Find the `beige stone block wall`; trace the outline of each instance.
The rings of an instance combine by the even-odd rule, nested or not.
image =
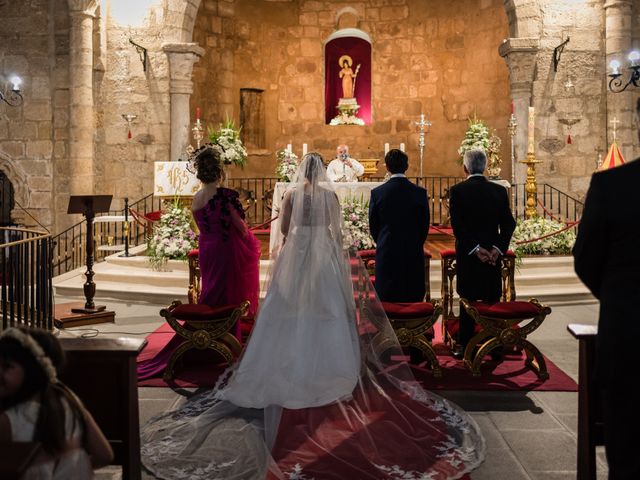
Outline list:
[[[231,173],[240,176],[272,176],[275,166],[275,151],[290,142],[299,154],[304,142],[330,159],[339,143],[347,142],[356,158],[383,158],[385,141],[396,147],[405,142],[411,161],[410,174],[418,174],[418,133],[412,123],[424,111],[435,125],[427,136],[424,169],[426,175],[461,175],[456,151],[467,127],[467,117],[475,115],[486,120],[506,142],[506,125],[509,113],[508,71],[496,48],[508,34],[507,18],[501,0],[464,0],[453,2],[398,0],[391,4],[374,0],[358,2],[262,2],[247,0],[211,2],[201,4],[194,31],[194,41],[208,48],[205,56],[194,68],[194,93],[191,100],[192,109],[201,106],[204,121],[215,127],[226,116],[239,119],[239,92],[241,88],[262,88],[266,111],[265,134],[267,151],[254,152],[245,171]],[[324,124],[324,71],[323,42],[335,30],[337,13],[347,5],[360,14],[359,27],[372,37],[372,124],[364,127],[346,126],[333,127]]]

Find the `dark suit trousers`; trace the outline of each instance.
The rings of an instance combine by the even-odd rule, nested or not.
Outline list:
[[[622,383],[614,387],[610,386],[602,389],[604,425],[605,448],[609,471],[609,480],[640,480],[640,462],[637,457],[639,442],[638,437],[640,429],[640,396],[632,386]],[[633,370],[630,370],[630,375],[633,375]]]

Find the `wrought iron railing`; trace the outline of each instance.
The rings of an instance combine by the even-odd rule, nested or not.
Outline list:
[[[240,192],[240,197],[246,209],[246,219],[251,226],[262,225],[270,219],[274,188],[278,180],[275,176],[265,178],[233,178],[227,180],[226,186]],[[83,266],[85,261],[86,220],[82,220],[54,237],[53,268],[54,276]],[[123,247],[127,233],[124,219],[125,209],[96,216],[94,221],[95,255],[96,263]],[[541,216],[565,222],[576,222],[582,215],[583,203],[548,184],[543,184],[538,186],[538,212]],[[435,226],[449,226],[449,191],[452,186],[464,180],[464,177],[409,177],[409,180],[426,188],[429,195],[431,224]],[[132,210],[144,215],[161,210],[163,199],[150,194],[129,205],[127,212],[129,228],[129,246],[133,247],[145,243],[150,232],[151,223],[137,222],[128,212]],[[524,184],[518,184],[511,187],[512,207],[515,218],[524,218],[524,209],[526,201],[526,193]],[[118,216],[120,220],[111,222],[107,216]],[[383,177],[371,177],[369,181],[382,181]]]
[[[103,214],[97,214],[94,219],[93,229],[94,239],[94,262],[102,261],[106,256],[123,250],[127,237],[127,225],[128,227],[128,241],[129,247],[135,246],[145,243],[149,230],[149,226],[136,221],[130,213],[131,209],[144,214],[160,210],[162,199],[150,194],[120,210],[113,210]],[[86,257],[86,219],[71,226],[53,238],[53,274],[57,276],[85,265]]]
[[[579,221],[582,215],[585,203],[577,199],[548,184],[545,183],[538,186],[538,197],[537,214],[544,218],[549,218],[564,223],[574,223]],[[525,218],[526,194],[526,184],[517,184],[512,187],[512,207],[514,215],[517,219]]]
[[[52,254],[52,239],[50,234],[45,232],[13,227],[0,227],[0,316],[2,320],[2,329],[19,325],[48,329],[52,329],[53,323]]]
[[[249,207],[246,212],[247,220],[250,225],[259,225],[271,219],[271,206],[273,191],[278,179],[274,177],[268,178],[235,178],[227,180],[227,186],[240,192],[241,197]],[[409,180],[426,188],[429,194],[431,223],[435,225],[448,224],[448,193],[451,186],[463,180],[463,177],[409,177]],[[374,182],[381,182],[384,177],[372,177],[367,180]]]

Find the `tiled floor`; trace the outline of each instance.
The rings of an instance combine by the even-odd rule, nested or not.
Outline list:
[[[445,391],[439,393],[461,405],[476,419],[484,434],[487,444],[487,459],[472,475],[472,480],[568,480],[576,477],[577,393],[557,392],[494,392]],[[565,331],[568,323],[583,323],[592,324],[597,321],[598,304],[581,304],[570,306],[556,306],[543,325],[529,337],[543,353],[573,378],[577,380],[578,366],[578,343]],[[103,301],[111,309],[116,310],[116,324],[99,324],[85,329],[71,329],[61,334],[68,335],[90,334],[97,332],[102,335],[129,334],[145,334],[152,331],[162,323],[159,314],[160,305],[129,305]],[[158,388],[139,388],[139,397],[141,425],[153,415],[173,407],[184,399],[170,389]],[[603,453],[599,450],[598,467],[598,479],[606,479],[606,464]],[[100,478],[119,477],[116,469],[110,468],[100,472]],[[58,298],[57,302],[75,300]],[[145,474],[143,478],[154,478]]]

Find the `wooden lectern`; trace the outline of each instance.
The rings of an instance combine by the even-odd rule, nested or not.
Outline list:
[[[71,196],[69,202],[67,214],[81,214],[85,216],[87,223],[86,246],[86,281],[83,287],[86,302],[83,308],[71,308],[72,313],[91,314],[95,314],[105,310],[107,306],[96,306],[93,301],[96,288],[93,279],[94,273],[92,269],[94,261],[94,246],[93,221],[96,213],[108,212],[111,204],[112,195],[84,195],[82,196]]]

